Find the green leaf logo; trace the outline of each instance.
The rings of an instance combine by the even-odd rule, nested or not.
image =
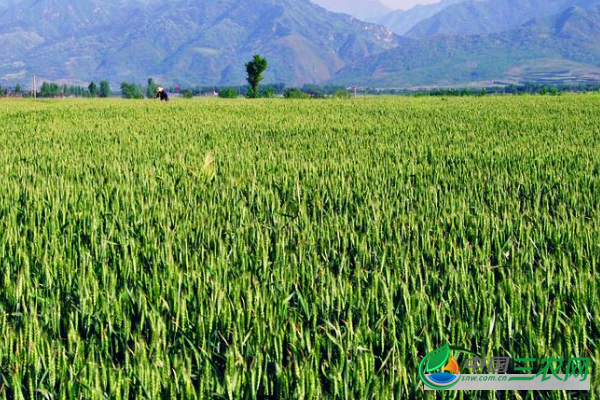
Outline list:
[[[430,357],[428,358],[426,368],[427,372],[431,372],[436,370],[440,368],[445,365],[449,358],[450,352],[450,348],[447,343],[445,346],[432,352]]]

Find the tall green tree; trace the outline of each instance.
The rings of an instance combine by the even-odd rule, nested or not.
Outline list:
[[[15,87],[15,93],[18,94],[22,94],[22,89],[20,84],[18,82]]]
[[[106,98],[110,97],[110,86],[108,82],[104,80],[100,82],[99,89],[99,97]]]
[[[252,60],[246,63],[245,65],[247,73],[247,81],[250,86],[248,93],[248,97],[258,98],[259,94],[259,86],[260,82],[264,79],[262,74],[268,69],[268,63],[266,59],[262,57],[258,54],[255,54]]]
[[[153,78],[149,78],[147,82],[146,95],[148,98],[152,98],[156,95],[156,91],[159,85],[154,82]]]
[[[88,88],[89,93],[92,98],[94,98],[97,96],[98,92],[98,88],[95,82],[92,81],[89,85]]]

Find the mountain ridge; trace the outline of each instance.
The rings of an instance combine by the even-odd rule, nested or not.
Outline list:
[[[427,4],[423,5],[417,5],[407,10],[395,10],[376,20],[376,22],[391,29],[395,34],[404,35],[422,21],[432,17],[452,5],[467,1],[468,0],[443,0],[438,3]]]
[[[490,33],[445,35],[441,34],[419,38],[402,37],[379,25],[366,23],[348,15],[330,12],[306,0],[213,0],[209,1],[181,0],[166,3],[158,0],[89,0],[77,3],[73,0],[11,0],[12,4],[0,12],[0,42],[5,54],[0,61],[0,85],[27,83],[35,73],[40,80],[87,85],[88,81],[105,79],[116,85],[123,81],[142,83],[150,77],[164,84],[191,85],[238,85],[244,82],[244,63],[256,53],[266,56],[270,63],[265,82],[295,85],[332,82],[337,84],[385,87],[439,86],[472,84],[487,85],[502,83],[600,80],[600,24],[598,0],[547,0],[562,11],[547,16],[545,10],[533,12],[534,16],[515,28]],[[542,0],[522,0],[523,15],[538,6]],[[476,4],[471,0],[460,1],[443,9],[438,14],[467,3]],[[486,0],[477,4],[493,9],[499,0]],[[516,0],[501,0],[506,5],[517,6]]]
[[[600,6],[598,2],[586,8],[573,6],[558,14],[543,18],[537,18],[529,21],[516,30],[484,35],[454,36],[439,36],[413,41],[409,47],[401,46],[346,67],[339,72],[331,82],[343,84],[353,84],[387,87],[447,86],[471,84],[485,85],[518,83],[587,82],[600,80]]]
[[[166,83],[193,84],[238,84],[243,82],[244,75],[243,64],[255,53],[261,53],[271,61],[266,77],[269,81],[295,84],[323,82],[346,64],[396,46],[399,39],[384,27],[362,22],[347,15],[330,13],[306,0],[220,0],[209,2],[182,0],[175,3],[90,0],[78,3],[67,0],[25,0],[0,14],[0,41],[12,54],[0,62],[0,82],[19,79],[35,74],[45,79],[83,83],[90,80],[107,79],[114,83],[124,80],[143,82],[149,77],[155,77]],[[43,22],[36,22],[41,14]]]
[[[597,0],[469,0],[450,5],[429,18],[423,20],[405,33],[406,37],[417,39],[439,35],[455,36],[485,34],[496,33],[516,29],[531,19],[547,17],[561,12],[570,6],[574,5],[586,7],[592,4]]]

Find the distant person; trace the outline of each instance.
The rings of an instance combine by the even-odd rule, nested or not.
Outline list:
[[[163,87],[158,87],[157,90],[155,99],[156,98],[160,98],[161,101],[168,102],[169,100],[168,94],[167,93]]]

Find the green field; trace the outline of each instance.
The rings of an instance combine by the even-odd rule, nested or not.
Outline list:
[[[102,100],[0,101],[0,399],[434,399],[436,394],[425,395],[417,371],[421,356],[447,343],[474,350],[484,357],[509,354],[513,357],[579,356],[592,358],[592,395],[556,393],[449,393],[442,398],[483,399],[567,399],[600,396],[600,294],[600,95],[572,95],[553,97],[418,98],[290,101],[282,100],[184,100],[163,104],[147,101]]]

